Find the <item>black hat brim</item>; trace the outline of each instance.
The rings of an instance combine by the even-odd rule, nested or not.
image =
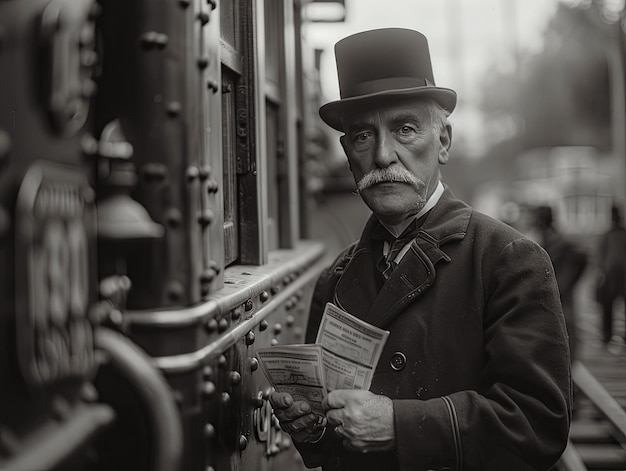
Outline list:
[[[342,116],[345,109],[370,102],[380,101],[384,97],[419,97],[432,98],[436,102],[444,109],[450,113],[455,109],[457,100],[456,92],[450,89],[432,86],[392,90],[386,90],[369,94],[346,98],[328,103],[319,108],[319,114],[323,121],[331,127],[338,131],[343,132]]]

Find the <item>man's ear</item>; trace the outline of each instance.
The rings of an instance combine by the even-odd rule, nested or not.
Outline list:
[[[348,153],[345,140],[347,136],[343,135],[341,136],[340,137],[340,143],[343,149],[346,156],[347,157],[348,157]],[[348,164],[351,171],[351,163],[349,157],[348,160]]]
[[[447,124],[445,127],[441,128],[439,139],[441,145],[438,156],[438,160],[441,165],[443,165],[447,163],[449,159],[449,148],[451,147],[452,133],[451,125]]]

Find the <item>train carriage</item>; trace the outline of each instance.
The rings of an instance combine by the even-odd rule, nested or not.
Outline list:
[[[309,105],[310,85],[302,77],[317,73],[301,40],[303,1],[282,0],[0,0],[0,358],[0,469],[7,470],[175,470],[299,469],[304,467],[288,435],[281,432],[267,399],[270,387],[255,358],[256,348],[303,341],[312,287],[324,263],[324,245],[307,239],[306,208],[310,197],[303,182],[304,153],[317,110]]]

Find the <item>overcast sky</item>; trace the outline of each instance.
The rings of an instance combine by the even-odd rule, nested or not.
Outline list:
[[[346,0],[347,19],[344,23],[306,24],[304,32],[310,46],[324,50],[321,66],[323,92],[328,100],[339,99],[333,49],[334,43],[345,36],[364,30],[385,27],[406,27],[418,30],[428,37],[436,85],[454,89],[458,95],[458,106],[451,118],[457,132],[479,134],[483,132],[481,118],[476,113],[475,104],[479,98],[477,87],[490,67],[515,68],[515,51],[538,51],[542,46],[542,34],[559,1],[575,5],[579,0]]]

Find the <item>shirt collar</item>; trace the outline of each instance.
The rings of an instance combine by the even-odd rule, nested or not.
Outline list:
[[[438,181],[437,187],[421,210],[414,216],[403,221],[399,224],[393,226],[381,223],[395,238],[399,237],[408,226],[415,220],[420,218],[433,208],[437,203],[441,197],[444,191],[444,187],[441,181]]]

